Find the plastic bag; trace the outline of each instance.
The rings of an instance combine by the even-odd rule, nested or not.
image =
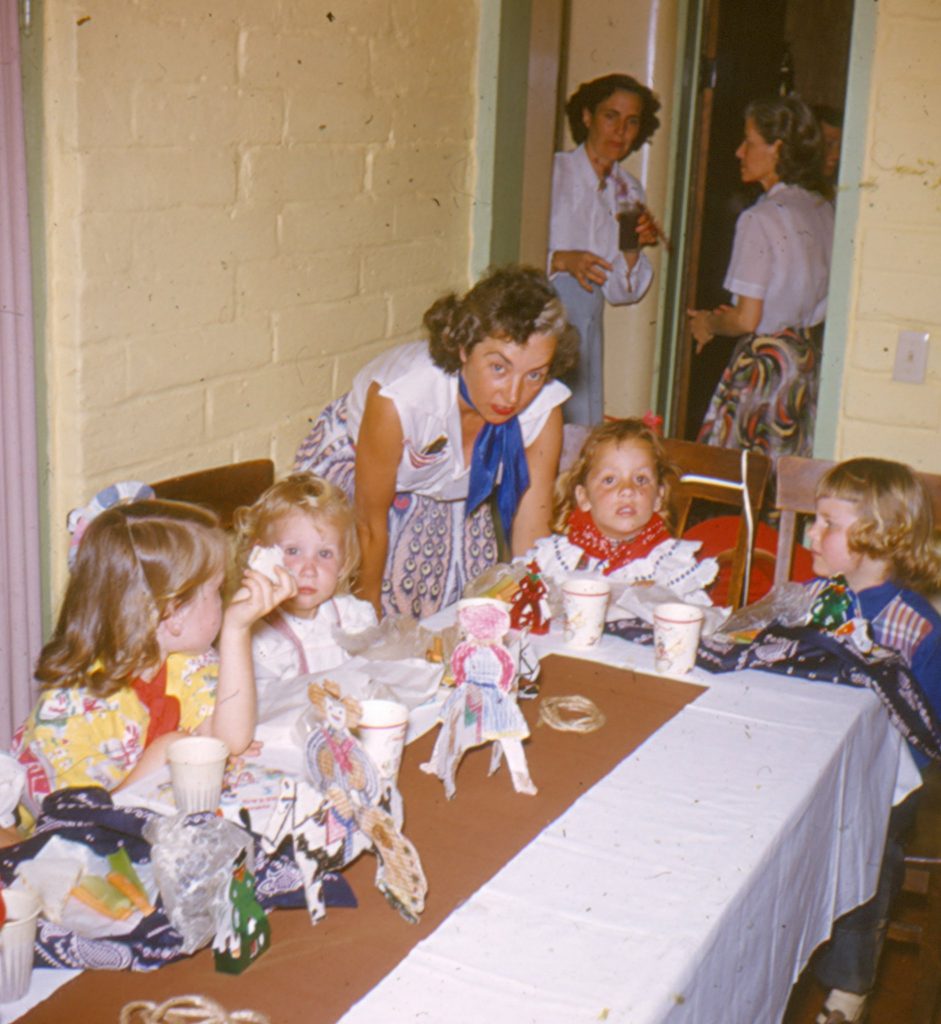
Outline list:
[[[9,828],[15,824],[14,811],[20,801],[25,786],[26,774],[24,767],[12,755],[0,752],[0,826]]]
[[[183,938],[182,952],[191,953],[212,941],[217,932],[227,927],[230,915],[229,889],[236,860],[244,850],[247,869],[254,873],[254,851],[252,838],[242,828],[223,818],[207,815],[176,816],[155,818],[144,827],[144,836],[151,843],[154,874],[163,902],[163,908],[172,926]]]
[[[490,598],[502,600],[509,604],[518,588],[521,580],[528,574],[529,570],[524,562],[518,561],[511,564],[498,563],[488,568],[466,584],[462,594],[463,598]]]
[[[338,629],[334,629],[334,637],[347,653],[353,656],[359,656],[368,660],[393,661],[409,658],[425,658],[431,646],[432,633],[410,617],[398,616],[385,616],[379,624],[355,633],[346,633]]]
[[[774,588],[758,601],[733,612],[721,627],[721,634],[734,639],[755,634],[774,622],[786,627],[805,625],[808,621],[814,596],[810,589],[801,583],[789,581]]]

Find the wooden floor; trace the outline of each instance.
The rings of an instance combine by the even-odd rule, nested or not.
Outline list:
[[[877,983],[870,1002],[870,1015],[866,1024],[906,1024],[910,1020],[916,986],[919,980],[918,952],[915,946],[887,941],[882,955]],[[941,851],[941,771],[935,764],[926,773],[915,834],[907,845],[908,851],[936,855]],[[806,970],[794,987],[783,1024],[813,1024],[827,993],[817,984],[810,970]],[[902,893],[892,916],[907,921],[923,921],[927,909],[923,899]]]
[[[871,1000],[871,1012],[867,1024],[900,1024],[909,1020],[917,977],[917,954],[913,948],[893,943],[887,943],[882,957],[877,985]],[[813,1024],[827,994],[806,971],[794,988],[783,1024]]]

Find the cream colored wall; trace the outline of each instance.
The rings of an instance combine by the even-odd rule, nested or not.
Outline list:
[[[941,7],[936,0],[884,0],[878,4],[873,58],[855,253],[835,253],[835,259],[852,259],[849,324],[837,434],[837,457],[867,454],[903,459],[924,470],[941,472],[941,107]],[[891,379],[898,330],[926,330],[931,332],[928,374],[924,385],[897,383]]]
[[[582,82],[612,72],[628,73],[653,88],[662,104],[659,114],[661,125],[651,142],[626,160],[623,166],[641,180],[646,190],[650,209],[662,221],[666,207],[669,172],[669,141],[677,31],[677,11],[679,0],[572,0],[567,96]],[[655,273],[654,283],[639,304],[622,307],[605,307],[605,412],[612,415],[640,415],[651,408],[654,371],[662,251],[648,250]],[[567,148],[573,148],[571,138],[567,135]]]
[[[184,471],[269,454],[284,471],[313,414],[346,388],[355,370],[379,349],[416,334],[424,308],[442,291],[468,284],[479,2],[452,0],[436,4],[433,18],[420,0],[347,0],[330,6],[301,0],[81,0],[44,3],[44,203],[47,231],[46,359],[49,384],[49,472],[54,576],[61,583],[66,511],[114,479],[157,479]]]

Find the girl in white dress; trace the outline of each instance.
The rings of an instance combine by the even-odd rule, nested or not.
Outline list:
[[[252,634],[252,650],[259,704],[263,705],[271,689],[300,676],[335,668],[349,658],[335,637],[335,629],[356,633],[378,623],[372,605],[349,594],[349,588],[359,563],[359,550],[352,510],[344,494],[334,485],[309,473],[296,473],[270,487],[254,505],[237,510],[235,518],[238,563],[245,567],[255,546],[280,548],[280,561],[297,582],[297,593],[256,624]]]

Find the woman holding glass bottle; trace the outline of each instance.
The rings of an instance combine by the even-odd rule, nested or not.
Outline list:
[[[573,140],[578,144],[574,151],[557,153],[554,161],[548,267],[551,280],[581,338],[578,370],[567,382],[574,393],[562,410],[567,422],[593,425],[603,418],[603,317],[605,300],[615,305],[635,303],[645,295],[654,274],[642,247],[657,244],[658,226],[646,210],[646,197],[640,182],[620,166],[622,160],[642,146],[657,129],[660,103],[649,88],[624,74],[610,74],[581,85],[567,101],[566,111]]]

